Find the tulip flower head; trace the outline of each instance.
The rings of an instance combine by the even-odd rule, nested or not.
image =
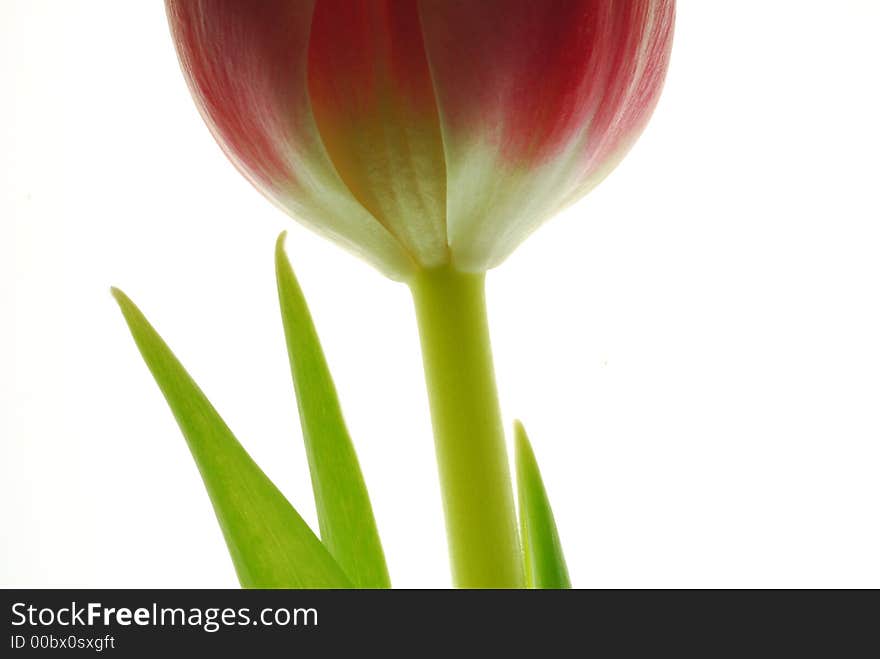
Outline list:
[[[657,102],[669,61],[674,17],[674,0],[303,0],[166,0],[171,29],[193,95],[216,140],[241,172],[265,195],[297,219],[366,258],[393,279],[408,280],[418,270],[448,265],[465,272],[482,272],[500,263],[541,223],[588,192],[615,167],[642,131]]]

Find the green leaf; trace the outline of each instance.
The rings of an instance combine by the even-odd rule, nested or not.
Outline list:
[[[188,444],[208,492],[242,586],[248,588],[350,588],[351,584],[342,570],[301,517],[251,458],[165,343],[127,296],[117,289],[112,289],[137,346],[167,401]]]
[[[553,515],[535,456],[523,426],[520,422],[515,421],[516,464],[520,524],[525,563],[526,585],[531,588],[546,589],[563,589],[571,587],[567,570]]]
[[[277,240],[275,258],[279,300],[304,440],[308,458],[322,541],[357,588],[389,588],[390,584],[387,568],[368,494],[353,445],[344,421],[335,387],[304,297],[284,250],[285,232]]]

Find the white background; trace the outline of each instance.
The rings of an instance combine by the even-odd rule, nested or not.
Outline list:
[[[504,413],[525,420],[542,466],[575,585],[583,587],[880,587],[880,207],[878,200],[880,4],[870,0],[713,2],[682,0],[668,86],[651,125],[628,159],[598,190],[540,231],[489,277],[490,314]],[[443,587],[449,584],[441,510],[414,318],[407,290],[290,221],[259,196],[221,156],[186,92],[159,2],[1,0],[0,22],[0,585],[234,586],[237,582],[192,459],[107,290],[120,285],[154,322],[251,453],[312,524],[315,517],[277,308],[272,259],[274,236],[289,228],[289,252],[315,316],[368,482],[395,585]]]

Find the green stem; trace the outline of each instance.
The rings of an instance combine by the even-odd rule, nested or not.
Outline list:
[[[484,274],[468,274],[444,267],[420,272],[411,283],[421,339],[424,367],[431,410],[454,584],[463,588],[523,587],[522,565],[507,454],[494,374],[484,295]]]

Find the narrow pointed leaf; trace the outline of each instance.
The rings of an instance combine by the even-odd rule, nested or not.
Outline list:
[[[308,526],[281,493],[250,457],[169,348],[127,296],[116,288],[113,292],[138,348],[166,399],[189,446],[211,500],[241,584],[247,588],[349,588],[351,584],[341,569]]]
[[[542,589],[559,589],[570,588],[570,582],[554,518],[534,454],[523,426],[518,420],[515,425],[516,463],[520,524],[525,565],[526,583],[528,587]]]
[[[390,584],[387,568],[368,494],[355,451],[343,418],[336,390],[304,297],[284,250],[285,233],[281,233],[276,244],[276,270],[279,298],[290,363],[316,504],[322,541],[357,588],[389,588]]]

